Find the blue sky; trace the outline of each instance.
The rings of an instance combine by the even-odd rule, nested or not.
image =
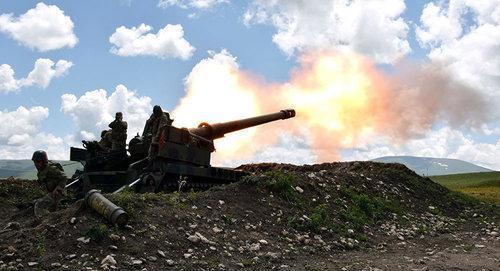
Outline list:
[[[311,49],[354,51],[372,60],[381,72],[394,72],[400,59],[409,59],[419,63],[448,62],[445,68],[451,79],[467,84],[473,82],[485,99],[490,101],[499,97],[499,76],[498,41],[483,42],[482,29],[487,29],[493,38],[499,35],[498,1],[485,1],[479,4],[468,1],[372,1],[370,5],[361,1],[276,1],[271,4],[265,1],[175,0],[161,1],[43,1],[45,7],[57,7],[56,14],[69,19],[74,26],[63,28],[60,21],[52,26],[55,30],[47,33],[56,33],[58,29],[66,29],[78,39],[73,45],[49,45],[50,49],[42,49],[34,37],[42,33],[16,34],[20,16],[39,7],[39,1],[0,1],[0,64],[8,65],[15,73],[14,80],[26,79],[38,59],[65,60],[73,64],[59,74],[51,78],[44,88],[35,78],[31,81],[17,81],[19,86],[1,89],[3,78],[0,70],[0,118],[5,121],[21,119],[19,125],[9,125],[0,136],[0,158],[23,158],[35,148],[51,149],[57,157],[66,158],[65,148],[78,142],[83,138],[98,134],[112,114],[112,108],[121,108],[113,101],[107,101],[106,106],[113,107],[91,116],[77,109],[86,104],[80,98],[93,90],[105,89],[108,99],[120,84],[126,88],[120,95],[137,98],[126,103],[129,107],[142,98],[137,110],[126,108],[120,109],[138,118],[149,115],[149,105],[159,104],[171,112],[186,94],[185,78],[194,77],[194,69],[204,60],[214,61],[223,49],[238,71],[250,73],[266,85],[285,84],[290,80],[291,72],[299,66],[300,55]],[[340,155],[339,160],[369,159],[379,155],[414,155],[443,156],[468,160],[492,168],[500,169],[498,158],[500,154],[498,111],[492,110],[490,120],[484,120],[476,127],[470,127],[464,122],[452,127],[438,116],[432,121],[432,128],[397,144],[378,134],[376,140],[359,142],[348,146],[335,146]],[[168,25],[180,25],[183,31],[181,38],[194,48],[186,57],[176,56],[172,48],[163,48],[164,55],[146,50],[133,52],[128,56],[112,53],[110,49],[120,47],[110,42],[110,38],[122,26],[129,30],[142,24],[151,26],[149,33],[154,34]],[[261,161],[277,159],[298,163],[313,163],[319,159],[308,135],[281,135],[277,143],[266,147],[265,154],[253,154],[244,159],[232,158],[236,162]],[[489,60],[493,71],[476,74],[471,67],[481,68],[481,57]],[[49,113],[17,112],[20,105],[28,110],[38,106],[47,109]],[[64,94],[74,95],[77,101],[62,109],[62,98]],[[470,50],[478,50],[477,63],[459,55]],[[330,20],[340,6],[349,14],[341,13],[339,22]],[[346,29],[347,24],[368,25],[363,29]],[[436,143],[436,137],[450,137],[449,142]],[[301,146],[300,154],[289,155],[297,146]],[[431,146],[423,152],[421,145],[441,145]],[[373,21],[367,21],[366,14],[373,15]],[[477,39],[481,46],[475,46],[471,39]],[[19,27],[33,26],[28,23]],[[138,119],[133,125],[140,126]],[[36,17],[30,20],[44,20]]]

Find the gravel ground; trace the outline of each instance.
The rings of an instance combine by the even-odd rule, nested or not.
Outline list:
[[[271,269],[296,270],[500,270],[499,208],[452,192],[426,178],[422,178],[402,165],[367,162],[348,162],[298,166],[279,164],[264,164],[246,165],[241,168],[254,174],[237,183],[213,188],[207,191],[160,194],[138,194],[127,192],[110,198],[130,213],[131,219],[127,227],[119,228],[109,224],[101,217],[83,206],[81,202],[69,202],[61,209],[39,222],[32,217],[32,200],[41,195],[35,186],[24,181],[12,179],[0,181],[0,270],[241,270],[267,270]]]

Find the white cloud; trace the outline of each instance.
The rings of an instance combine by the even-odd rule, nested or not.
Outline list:
[[[175,25],[168,24],[163,28],[159,30],[156,34],[149,33],[152,29],[152,27],[143,23],[137,27],[128,28],[124,26],[119,27],[109,38],[109,42],[115,46],[110,49],[111,53],[121,56],[137,56],[141,55],[146,56],[155,56],[161,58],[166,58],[170,57],[179,58],[185,60],[191,57],[195,49],[184,37],[183,27],[179,24]]]
[[[138,96],[136,92],[129,90],[123,85],[118,85],[113,93],[109,95],[106,90],[101,89],[85,92],[85,94],[78,98],[72,94],[66,94],[62,95],[61,111],[65,114],[71,116],[78,130],[75,140],[78,141],[82,139],[89,140],[100,136],[102,130],[109,129],[108,125],[114,118],[116,112],[122,112],[124,120],[128,123],[128,139],[131,139],[137,133],[141,133],[146,121],[149,117],[152,111],[151,99],[146,96]]]
[[[351,154],[342,158],[346,160],[365,160],[372,159],[384,156],[407,155],[430,157],[439,157],[460,159],[466,161],[495,170],[500,170],[500,160],[497,158],[500,157],[500,140],[494,143],[488,143],[476,142],[461,132],[448,127],[429,132],[424,138],[410,140],[399,146],[392,144],[385,139],[379,138],[375,143],[369,144],[357,149]]]
[[[230,1],[226,0],[159,0],[158,5],[158,7],[165,9],[170,7],[173,6],[177,6],[183,9],[193,8],[200,9],[208,9],[222,3],[227,3]]]
[[[18,82],[14,77],[15,72],[14,71],[9,64],[3,64],[1,65],[0,66],[0,93],[2,92],[6,93],[17,90],[19,87]]]
[[[416,30],[416,36],[422,47],[430,48],[429,57],[432,61],[442,65],[460,81],[481,91],[492,101],[500,101],[500,0],[483,1],[461,0],[451,0],[447,6],[441,2],[437,3],[431,2],[425,6],[420,19],[421,23]]]
[[[3,159],[31,159],[32,155],[35,150],[44,150],[47,152],[49,160],[68,160],[70,147],[74,145],[74,143],[70,137],[61,138],[49,133],[39,132],[33,135],[24,137],[23,140],[18,143],[20,144],[4,145],[0,144],[0,156]],[[23,136],[19,136],[20,139]]]
[[[401,16],[405,8],[404,0],[380,0],[368,1],[356,0],[352,1],[342,0],[325,1],[319,0],[310,1],[286,0],[267,1],[263,0],[254,0],[244,15],[244,24],[269,24],[274,26],[278,32],[273,36],[273,40],[287,55],[292,55],[297,51],[308,49],[324,49],[353,50],[371,57],[380,63],[391,63],[408,53],[411,49],[407,40],[408,25]]]
[[[0,14],[0,32],[6,33],[13,39],[30,48],[34,48],[42,52],[67,47],[72,48],[79,41],[73,32],[74,25],[70,17],[65,15],[63,11],[54,5],[47,5],[41,2],[37,4],[35,8],[28,10],[26,13],[16,17],[11,14]]]
[[[49,109],[44,107],[39,106],[28,109],[20,105],[15,111],[0,111],[0,123],[2,123],[2,129],[0,129],[0,145],[8,144],[11,145],[20,145],[23,139],[25,140],[38,132],[38,129],[42,121],[46,119],[49,115]]]
[[[7,64],[0,65],[0,93],[6,93],[18,90],[22,87],[37,86],[46,89],[53,78],[61,77],[66,74],[69,69],[73,66],[72,62],[64,60],[60,60],[54,63],[51,59],[40,58],[35,61],[34,68],[27,76],[28,77],[17,80],[14,78],[15,73],[11,66]]]

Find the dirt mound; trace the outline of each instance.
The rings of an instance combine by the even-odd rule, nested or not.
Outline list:
[[[0,269],[24,270],[31,268],[71,270],[118,268],[122,270],[224,270],[244,269],[259,270],[282,268],[293,270],[361,270],[430,269],[450,268],[446,253],[463,252],[461,259],[469,256],[479,261],[478,266],[472,261],[462,265],[465,270],[498,267],[498,263],[488,259],[498,259],[500,250],[498,233],[499,207],[479,202],[461,194],[454,193],[398,164],[384,164],[372,162],[348,162],[298,166],[286,164],[254,164],[241,166],[240,169],[253,173],[240,182],[218,187],[202,192],[187,192],[164,194],[138,194],[126,192],[108,197],[131,214],[131,222],[124,228],[114,227],[90,210],[82,208],[81,203],[75,203],[62,210],[53,213],[44,221],[36,221],[31,217],[32,208],[29,204],[17,205],[9,201],[1,201],[13,212],[0,218],[0,246],[1,256]],[[22,181],[0,181],[0,190],[15,183],[24,185]],[[2,198],[10,199],[8,194],[3,193]]]

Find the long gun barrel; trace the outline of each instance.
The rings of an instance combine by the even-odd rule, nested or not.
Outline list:
[[[210,140],[221,138],[227,133],[228,133],[259,125],[278,120],[291,118],[295,116],[295,110],[291,109],[286,109],[278,112],[245,119],[214,124],[202,123],[197,128],[193,128],[189,129],[189,132],[196,135],[204,138]]]

